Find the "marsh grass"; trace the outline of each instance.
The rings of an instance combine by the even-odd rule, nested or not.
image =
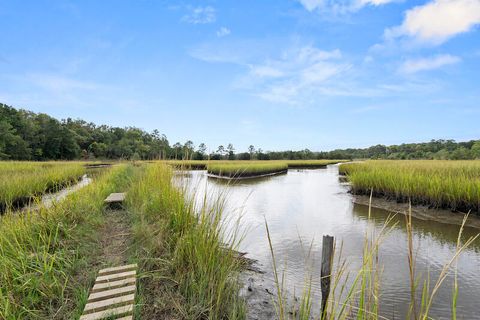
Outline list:
[[[255,176],[271,174],[276,173],[286,172],[288,169],[288,164],[283,162],[248,162],[244,163],[232,163],[214,164],[210,164],[206,167],[209,174],[210,174],[232,178],[238,178]]]
[[[256,166],[278,166],[286,164],[289,169],[304,169],[323,168],[330,164],[342,163],[349,160],[167,160],[165,161],[161,161],[177,169],[190,170],[203,170],[211,168],[213,170],[218,167],[226,167],[235,166],[237,171],[248,171],[250,167],[254,171]]]
[[[277,293],[274,300],[278,319],[282,320],[291,319],[307,320],[312,319],[328,320],[345,319],[389,319],[380,315],[381,304],[380,300],[382,267],[380,262],[378,253],[383,241],[394,227],[393,216],[389,216],[380,230],[376,233],[372,223],[371,231],[365,231],[362,265],[358,271],[348,271],[348,262],[342,255],[343,244],[334,250],[336,255],[332,276],[332,284],[326,310],[323,314],[318,310],[312,310],[312,276],[307,276],[299,302],[288,303],[286,298],[285,281],[285,275],[279,273],[269,230],[266,222],[266,230],[272,258],[274,277]],[[407,256],[410,273],[411,302],[407,319],[431,319],[431,307],[440,288],[445,281],[449,272],[455,267],[454,287],[452,297],[452,319],[456,319],[458,288],[456,273],[456,263],[461,253],[475,241],[480,235],[469,237],[465,242],[461,242],[463,229],[468,217],[466,215],[458,234],[456,250],[450,259],[446,261],[436,281],[432,284],[429,274],[421,276],[417,275],[415,267],[416,252],[413,243],[413,227],[410,211],[406,216],[407,222],[407,244],[408,252]]]
[[[143,318],[220,319],[243,319],[245,315],[245,306],[238,294],[240,286],[238,277],[242,264],[235,258],[234,251],[238,246],[237,232],[226,233],[225,221],[222,217],[223,203],[219,202],[196,206],[194,198],[186,195],[186,191],[172,183],[172,170],[163,163],[158,163],[147,166],[143,175],[132,187],[127,199],[128,206],[133,214],[136,255],[144,272],[140,286],[140,300],[144,303],[139,312]]]
[[[479,212],[480,208],[480,160],[462,161],[428,160],[400,160],[396,161],[382,160],[374,160],[358,163],[340,164],[340,172],[346,174],[352,185],[353,193],[368,194],[372,189],[375,196],[384,196],[402,202],[410,201],[414,204],[422,204],[437,208],[446,208],[466,212],[470,211]]]
[[[327,166],[328,165],[346,162],[349,160],[284,160],[287,164],[289,169],[298,168],[302,169],[302,168],[306,169],[311,168],[322,168]]]
[[[78,316],[84,303],[95,272],[91,267],[95,264],[98,258],[98,250],[96,243],[99,228],[103,221],[103,200],[108,193],[125,187],[131,174],[131,167],[123,165],[112,169],[98,177],[96,181],[49,208],[42,207],[35,211],[27,211],[22,214],[8,212],[0,218],[0,319],[72,319]]]
[[[207,169],[208,173],[219,176],[223,176],[231,178],[238,178],[272,174],[285,172],[289,169],[306,169],[323,168],[330,164],[333,164],[345,161],[343,160],[275,160],[271,161],[226,161],[218,162],[212,161],[207,164]]]
[[[2,211],[23,205],[34,197],[50,191],[56,191],[60,188],[79,179],[85,173],[85,169],[82,163],[76,162],[0,162],[0,211]]]

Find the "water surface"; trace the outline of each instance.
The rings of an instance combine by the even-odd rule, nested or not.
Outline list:
[[[233,218],[242,213],[242,225],[248,230],[240,248],[251,257],[258,260],[267,273],[267,277],[272,278],[271,256],[265,229],[265,219],[268,223],[274,248],[280,269],[285,271],[288,289],[299,293],[310,270],[313,275],[315,301],[319,302],[319,285],[322,236],[327,234],[335,236],[338,245],[343,244],[343,257],[348,261],[348,269],[354,273],[361,265],[365,235],[380,231],[390,213],[384,210],[372,209],[370,221],[367,207],[354,204],[348,186],[339,182],[338,166],[332,165],[325,169],[309,170],[289,170],[287,174],[266,178],[240,181],[232,183],[205,177],[205,171],[192,171],[186,176],[200,201],[207,189],[209,194],[227,194],[226,215]],[[396,224],[383,241],[379,254],[379,262],[383,269],[381,279],[381,315],[391,319],[405,319],[410,299],[410,287],[407,254],[407,238],[404,215],[398,215],[392,220]],[[417,274],[429,274],[433,286],[446,262],[454,255],[459,227],[436,222],[413,219],[414,233],[413,238],[417,254]],[[464,252],[458,261],[458,277],[459,291],[457,319],[480,319],[477,305],[480,294],[480,241],[478,241]],[[453,275],[450,274],[437,296],[430,315],[435,319],[451,319],[452,283]],[[476,234],[478,230],[466,228],[464,235],[469,236]]]

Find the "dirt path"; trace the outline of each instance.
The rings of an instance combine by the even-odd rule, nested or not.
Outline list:
[[[100,242],[102,249],[102,256],[100,259],[101,264],[106,267],[111,266],[118,266],[127,263],[128,258],[127,254],[131,239],[131,231],[128,213],[124,210],[115,210],[105,209],[105,223],[103,227],[100,231],[101,236],[100,238]]]

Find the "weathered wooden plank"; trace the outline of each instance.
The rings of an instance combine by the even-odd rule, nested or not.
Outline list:
[[[330,291],[331,277],[331,272],[333,260],[334,250],[334,237],[327,235],[323,236],[322,249],[321,277],[321,290],[322,298],[321,305],[322,317],[326,317],[326,311],[327,303]]]
[[[115,316],[128,316],[132,314],[133,312],[133,305],[126,305],[128,306],[123,306],[111,309],[93,313],[88,314],[80,316],[80,320],[99,320]]]
[[[117,267],[113,267],[109,268],[101,269],[98,274],[102,276],[116,273],[129,271],[136,270],[137,268],[137,264],[131,264],[129,265],[121,266]]]
[[[100,270],[95,283],[91,291],[84,309],[83,314],[79,320],[98,320],[112,317],[118,320],[133,320],[133,311],[136,289],[136,274],[137,264],[129,264],[131,265],[120,266],[107,268]]]
[[[129,294],[127,295],[118,297],[99,301],[90,303],[87,303],[87,304],[84,309],[84,314],[92,313],[102,311],[121,306],[132,304],[134,303],[134,294]]]
[[[98,276],[95,282],[96,284],[101,283],[109,282],[113,281],[120,280],[128,278],[135,278],[136,276],[136,271],[134,270],[132,271],[130,271],[113,274],[102,276]]]
[[[106,203],[114,203],[123,202],[125,199],[125,193],[112,193],[103,201]]]
[[[119,288],[102,291],[90,294],[87,301],[88,303],[118,297],[129,294],[135,293],[136,292],[136,288],[135,284],[130,286],[122,287]]]
[[[137,283],[136,282],[136,278],[126,278],[128,279],[123,279],[121,280],[104,283],[99,283],[95,284],[90,293],[94,293],[102,291],[109,290],[126,286]]]

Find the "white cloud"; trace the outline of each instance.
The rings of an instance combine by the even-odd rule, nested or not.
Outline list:
[[[310,46],[306,46],[282,52],[281,58],[274,60],[268,60],[261,64],[250,66],[250,71],[244,78],[242,82],[243,86],[254,91],[254,94],[268,101],[295,104],[303,100],[312,98],[312,93],[324,93],[323,86],[328,84],[330,80],[350,69],[350,65],[338,60],[343,56],[339,50],[326,51]]]
[[[359,1],[361,4],[368,5],[378,6],[382,5],[387,4],[391,2],[393,2],[393,0],[361,0]]]
[[[299,0],[299,1],[308,11],[312,11],[323,6],[326,2],[327,1],[321,0]]]
[[[477,25],[480,24],[480,0],[435,0],[423,5],[415,7],[407,11],[403,23],[399,26],[385,30],[385,38],[390,39],[404,36],[413,38],[421,43],[440,44],[452,37],[458,34],[470,31]]]
[[[266,65],[262,65],[258,66],[252,66],[251,69],[250,73],[255,76],[262,78],[269,78],[267,77],[274,78],[281,77],[285,74],[282,71],[276,68]]]
[[[231,32],[231,30],[225,27],[221,27],[216,33],[217,37],[223,37],[229,35]]]
[[[213,7],[209,6],[205,6],[207,7],[192,7],[188,8],[189,11],[190,12],[182,17],[182,21],[193,24],[205,24],[212,23],[216,21],[216,11]]]
[[[447,54],[439,55],[427,58],[416,59],[406,60],[401,66],[399,70],[400,72],[409,74],[414,73],[421,71],[425,71],[430,70],[437,69],[443,66],[455,64],[462,60],[458,57]]]
[[[363,61],[363,63],[365,63],[366,64],[374,62],[374,58],[370,55],[366,55]]]
[[[35,73],[33,74],[28,74],[26,77],[31,83],[46,90],[54,92],[67,92],[73,90],[95,90],[101,88],[102,86],[94,83],[82,81],[77,80],[59,75],[51,74],[41,74]]]
[[[342,1],[332,0],[298,0],[305,8],[307,10],[311,12],[318,10],[319,11],[332,11],[336,13],[344,13],[353,12],[359,10],[365,6],[369,5],[372,6],[379,6],[393,2],[399,0],[346,0]]]

